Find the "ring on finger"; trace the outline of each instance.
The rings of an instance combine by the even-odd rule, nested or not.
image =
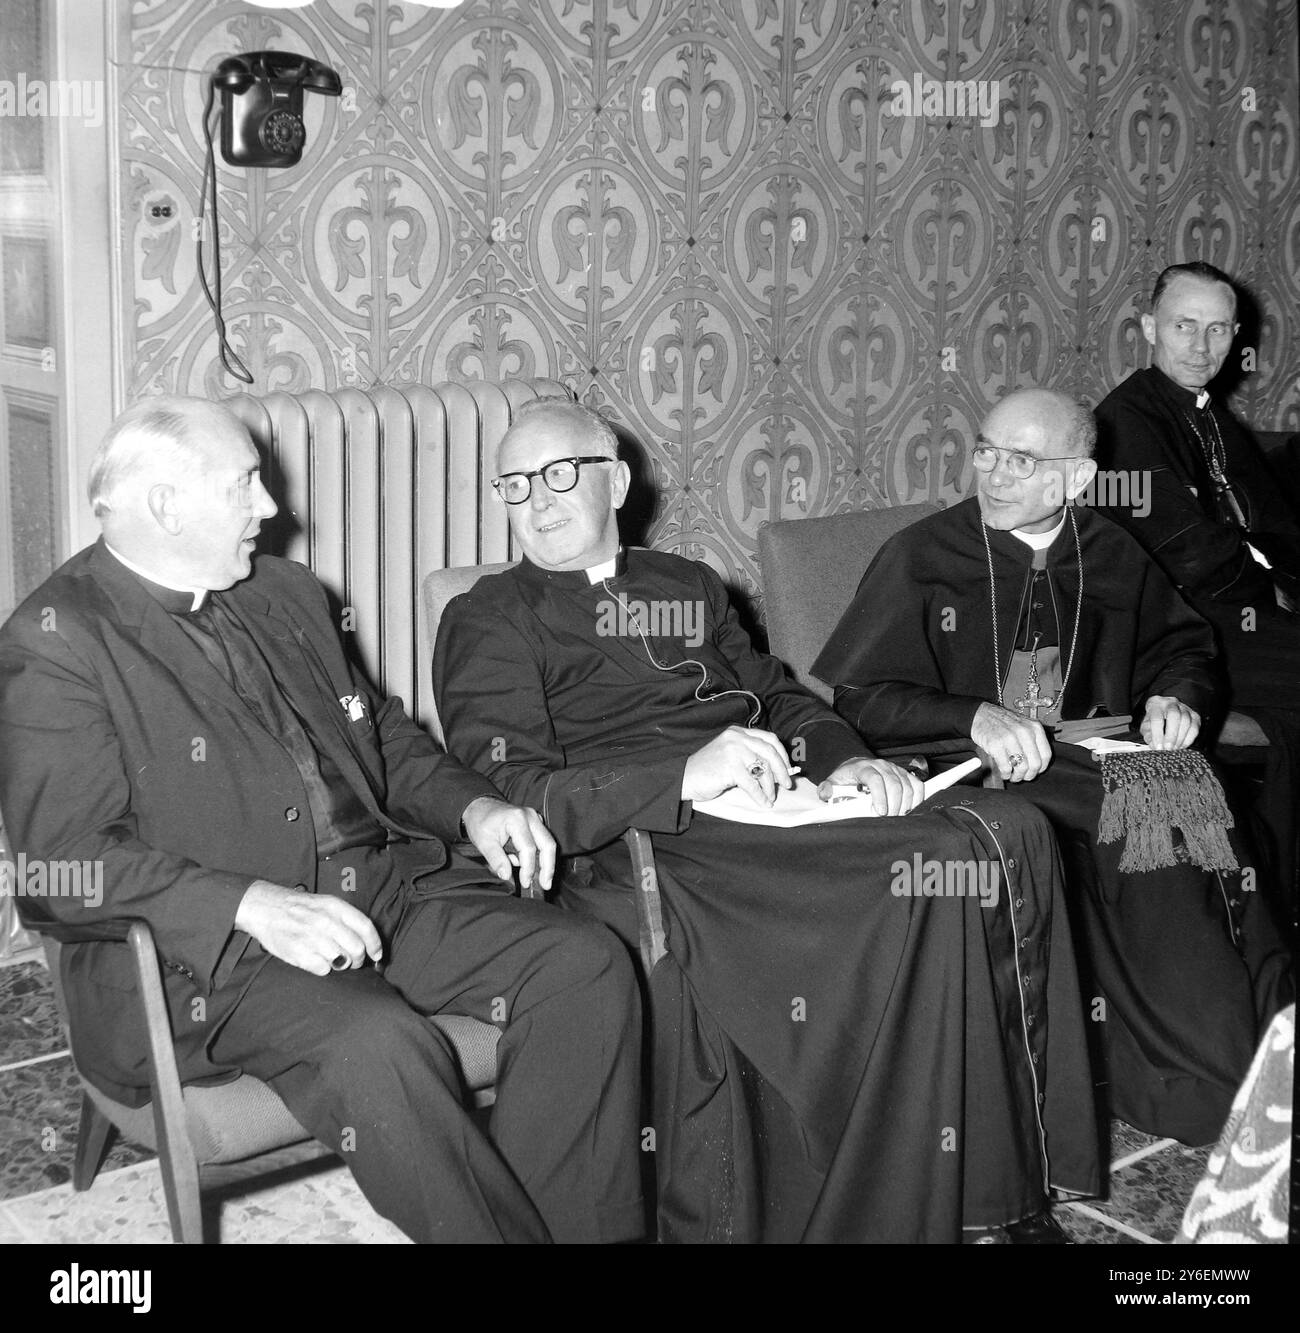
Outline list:
[[[336,971],[345,969],[350,966],[350,959],[344,954],[340,953],[333,958],[330,963],[331,969]]]
[[[1014,770],[1018,767],[1025,765],[1025,757],[1021,754],[1017,753],[1009,756],[1008,761],[1010,768]]]
[[[749,772],[753,777],[758,778],[768,772],[768,764],[763,759],[756,759],[749,767]]]

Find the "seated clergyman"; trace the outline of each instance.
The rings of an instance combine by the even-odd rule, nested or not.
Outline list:
[[[716,575],[702,563],[618,545],[617,516],[630,480],[612,431],[599,415],[573,403],[542,399],[522,412],[501,444],[496,482],[524,560],[449,605],[435,651],[435,689],[451,752],[489,776],[508,797],[539,808],[566,856],[561,901],[602,918],[634,942],[630,865],[619,836],[632,825],[652,832],[666,919],[668,952],[650,978],[656,1048],[654,1087],[661,1239],[949,1241],[1004,1226],[1018,1239],[1061,1238],[1046,1211],[1048,1185],[1083,1194],[1098,1188],[1098,1159],[1081,1007],[1053,840],[1045,820],[1018,799],[955,787],[916,811],[920,785],[910,772],[872,757],[854,731],[749,643]],[[729,822],[693,808],[734,788],[770,808],[800,765],[808,779],[862,786],[885,816],[788,829]],[[932,896],[939,880],[966,886],[961,896]]]
[[[1250,717],[1268,739],[1265,781],[1253,807],[1268,830],[1277,881],[1276,901],[1294,923],[1297,885],[1297,805],[1300,800],[1300,520],[1253,437],[1215,390],[1237,334],[1237,294],[1227,274],[1204,262],[1171,265],[1159,275],[1140,326],[1151,349],[1151,365],[1130,375],[1097,406],[1100,457],[1109,469],[1150,479],[1150,503],[1137,510],[1115,506],[1105,511],[1138,539],[1193,606],[1213,627],[1227,678],[1227,699],[1233,709]]]
[[[1092,980],[1106,1003],[1091,1006],[1103,1034],[1112,1111],[1135,1127],[1198,1144],[1215,1139],[1252,1056],[1258,1031],[1289,996],[1288,957],[1260,894],[1242,880],[1221,793],[1200,756],[1188,750],[1217,700],[1212,632],[1133,539],[1111,521],[1073,503],[1095,476],[1093,415],[1061,394],[1030,389],[1009,394],[988,414],[973,452],[978,495],[905,529],[883,546],[813,670],[835,688],[835,707],[871,744],[894,745],[965,736],[986,751],[1005,779],[1050,817],[1062,844],[1078,935]],[[1156,755],[1108,757],[1104,767],[1074,741],[1127,730],[1130,721]],[[1108,826],[1130,811],[1127,840]]]
[[[637,1145],[639,1005],[623,948],[609,933],[509,893],[512,852],[525,882],[550,880],[556,848],[535,811],[508,806],[489,783],[444,754],[395,699],[378,697],[348,663],[322,587],[302,565],[253,552],[260,525],[275,514],[249,434],[227,410],[195,399],[151,398],[126,411],[104,439],[88,487],[105,535],[56,571],[0,628],[0,802],[14,846],[32,857],[93,860],[103,866],[103,901],[48,900],[57,919],[91,924],[114,915],[144,918],[157,939],[180,1076],[186,1082],[245,1071],[269,1083],[303,1127],[342,1155],[372,1206],[418,1241],[630,1240],[643,1232]],[[62,967],[81,1071],[119,1102],[146,1103],[150,1084],[128,950],[109,943],[77,943],[63,950]],[[446,1010],[500,1025],[498,1094],[486,1134],[462,1104],[461,1075],[446,1039],[423,1015]],[[483,859],[447,846],[466,836]]]

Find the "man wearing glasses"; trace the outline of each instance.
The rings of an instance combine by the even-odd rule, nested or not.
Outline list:
[[[540,399],[523,410],[501,444],[497,484],[524,560],[449,605],[435,648],[434,687],[450,750],[511,796],[540,810],[563,855],[560,901],[603,919],[636,948],[630,862],[620,836],[631,826],[652,834],[668,945],[649,982],[655,1050],[653,1128],[661,1239],[672,1241],[1061,1241],[1046,1212],[1048,1183],[1075,1194],[1095,1190],[1097,1152],[1081,1002],[1051,831],[1038,811],[1005,794],[953,787],[914,812],[921,793],[912,773],[872,757],[858,733],[748,641],[718,576],[703,563],[620,545],[616,518],[630,483],[611,428],[594,412],[564,400]],[[879,816],[790,828],[726,821],[697,806],[730,790],[757,815],[777,806],[800,769],[808,780],[863,788]],[[1008,874],[998,900],[902,894],[902,880],[921,862]]]
[[[1283,1002],[1288,959],[1258,894],[1237,875],[1199,868],[1184,856],[1159,868],[1121,869],[1123,844],[1098,840],[1103,794],[1102,768],[1077,741],[1127,731],[1159,753],[1186,750],[1217,701],[1213,635],[1137,542],[1111,521],[1073,503],[1095,478],[1092,413],[1059,393],[1025,389],[1008,395],[988,414],[973,452],[977,495],[905,529],[882,547],[813,671],[835,688],[835,707],[871,744],[892,745],[966,736],[985,751],[1002,777],[1049,816],[1061,841],[1073,909],[1095,994],[1091,1015],[1103,1040],[1112,1113],[1141,1129],[1196,1145],[1215,1140],[1252,1055],[1257,1032]],[[1155,823],[1160,813],[1146,810],[1136,822]]]

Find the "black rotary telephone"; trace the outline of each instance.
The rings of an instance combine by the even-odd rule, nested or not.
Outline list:
[[[306,136],[302,115],[304,90],[338,97],[343,89],[339,75],[331,68],[315,60],[287,51],[258,51],[230,57],[221,62],[212,76],[213,86],[221,92],[222,156],[229,165],[264,168],[294,166],[300,161]]]

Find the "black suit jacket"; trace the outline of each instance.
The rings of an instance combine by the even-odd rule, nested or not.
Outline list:
[[[203,1076],[210,1039],[268,956],[233,924],[238,904],[253,879],[314,889],[318,861],[307,793],[294,762],[140,581],[100,543],[74,556],[22,604],[0,631],[0,805],[13,848],[34,859],[103,862],[103,902],[96,908],[74,897],[19,900],[27,916],[79,922],[124,915],[147,919],[159,944],[183,1079]],[[304,566],[262,555],[252,576],[223,595],[253,636],[320,747],[392,836],[420,840],[424,862],[434,868],[449,859],[441,840],[456,840],[465,806],[478,797],[499,795],[489,781],[446,756],[395,699],[379,699],[346,659],[324,590]],[[91,944],[64,949],[63,977],[82,1070],[118,1099],[140,1103],[146,1082],[143,1035],[112,995],[133,988],[125,949]],[[490,872],[461,860],[449,883],[490,880]],[[352,721],[339,699],[358,693],[367,701],[366,715]]]

